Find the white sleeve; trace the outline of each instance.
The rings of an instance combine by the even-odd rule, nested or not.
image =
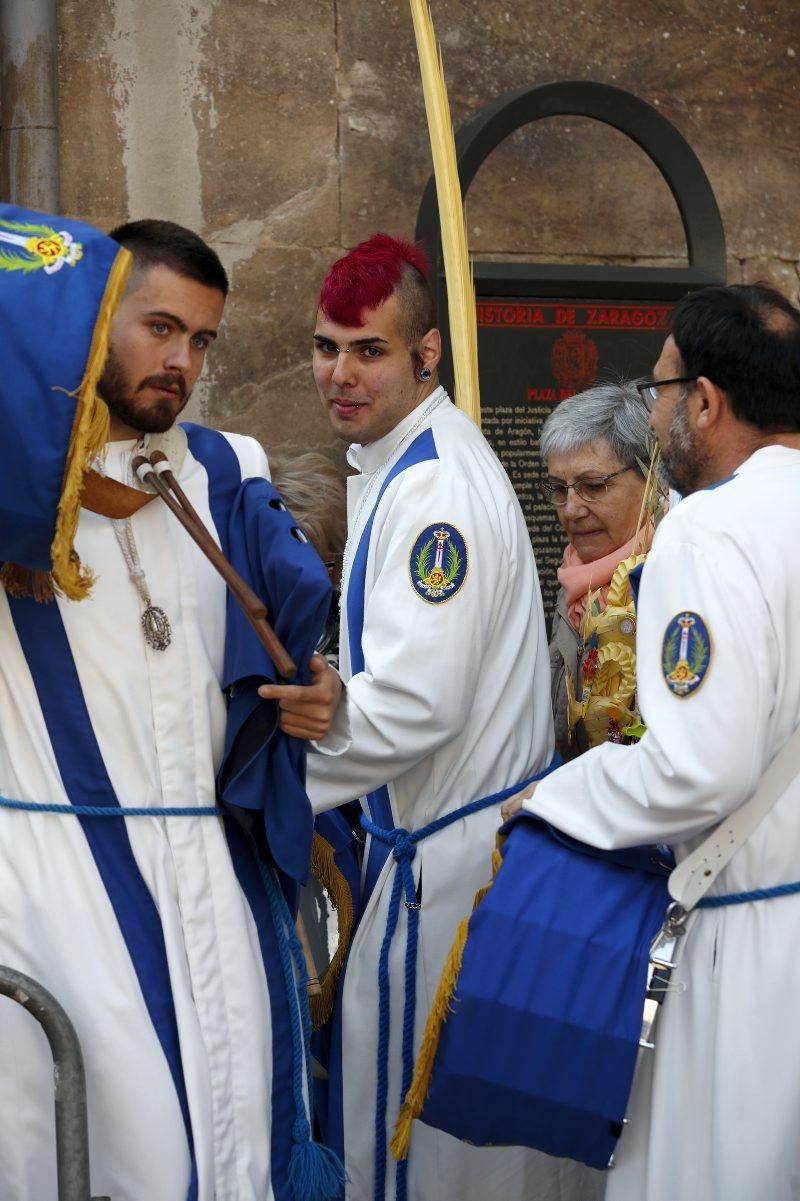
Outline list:
[[[679,843],[708,829],[751,796],[763,771],[769,742],[768,729],[774,707],[778,650],[763,593],[751,565],[731,537],[722,535],[694,537],[684,521],[671,524],[668,516],[643,571],[637,614],[637,690],[647,732],[636,746],[601,745],[569,763],[542,782],[526,807],[575,837],[604,849],[647,843]],[[680,616],[699,616],[708,632],[708,655],[691,634],[692,673],[700,682],[681,695],[666,679],[675,663]]]
[[[309,792],[316,811],[334,807],[385,785],[462,732],[478,689],[487,634],[498,618],[497,591],[508,578],[508,564],[501,531],[493,530],[482,501],[466,480],[442,473],[438,464],[424,465],[404,473],[383,500],[391,507],[373,537],[374,580],[366,601],[362,640],[364,668],[349,680],[334,730],[308,760]],[[412,551],[421,532],[438,522],[454,526],[463,539],[468,559],[463,582],[449,599],[427,601],[412,580]]]
[[[253,478],[260,478],[271,479],[270,471],[266,454],[261,445],[256,439],[248,436],[232,433],[226,433],[225,436],[237,456],[240,466],[242,480]]]

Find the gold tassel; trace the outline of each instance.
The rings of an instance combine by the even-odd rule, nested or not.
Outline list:
[[[442,1026],[448,1014],[454,1012],[452,1003],[462,964],[471,914],[461,920],[447,957],[426,1023],[412,1081],[401,1106],[390,1147],[391,1153],[396,1160],[404,1160],[408,1157],[412,1122],[422,1113],[438,1048]],[[499,849],[502,841],[498,835],[498,844],[492,855],[492,879],[478,890],[473,901],[473,913],[491,888],[502,861]]]
[[[88,594],[94,578],[90,569],[82,566],[73,545],[80,513],[80,497],[85,471],[91,461],[104,447],[108,439],[109,411],[104,401],[97,395],[96,388],[106,362],[111,321],[124,292],[132,263],[131,254],[121,247],[110,271],[94,330],[85,372],[79,389],[76,409],[67,456],[56,523],[56,530],[51,549],[53,581],[69,599],[80,600]]]
[[[454,137],[441,56],[437,46],[431,15],[426,0],[410,0],[411,10],[419,59],[438,201],[444,267],[447,289],[450,335],[455,381],[455,403],[480,427],[481,420],[474,282],[469,259],[465,219],[460,186]]]
[[[309,1007],[313,1026],[316,1030],[328,1020],[333,1010],[338,980],[349,946],[353,922],[353,908],[350,890],[344,877],[335,864],[334,852],[330,843],[315,831],[313,835],[311,858],[311,874],[325,889],[337,914],[339,927],[339,938],[336,951],[320,983],[320,992],[309,997]]]
[[[454,941],[450,948],[426,1023],[412,1081],[401,1106],[390,1147],[391,1153],[396,1160],[404,1160],[408,1157],[412,1122],[421,1114],[427,1094],[443,1022],[452,1010],[452,1001],[461,967],[468,931],[470,917],[466,916],[459,923]]]

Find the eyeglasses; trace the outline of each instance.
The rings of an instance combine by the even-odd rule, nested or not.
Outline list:
[[[557,507],[561,507],[567,503],[569,490],[572,489],[578,497],[588,502],[596,502],[603,499],[608,491],[609,481],[628,471],[633,470],[633,466],[627,466],[605,476],[594,478],[580,478],[570,483],[548,480],[543,481],[538,485],[544,499]]]
[[[672,379],[658,380],[653,379],[636,385],[637,390],[647,411],[651,413],[653,405],[658,398],[658,390],[670,384],[686,384],[696,382],[696,377],[677,377]]]

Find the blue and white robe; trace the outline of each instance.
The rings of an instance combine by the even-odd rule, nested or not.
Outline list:
[[[348,481],[349,534],[343,583],[341,667],[347,698],[328,737],[308,759],[308,791],[317,812],[359,797],[376,824],[417,830],[438,817],[514,783],[549,764],[553,749],[547,641],[536,569],[524,520],[509,480],[484,437],[439,388],[389,434],[368,446],[350,448],[350,462],[360,472]],[[376,1051],[378,1016],[378,964],[395,864],[385,845],[367,842],[362,883],[362,912],[345,971],[341,1009],[342,1079],[341,1135],[350,1182],[347,1201],[370,1201],[374,1194]],[[421,893],[415,1039],[417,1045],[459,919],[471,910],[475,891],[489,879],[499,811],[493,807],[456,822],[418,845],[412,868]],[[408,1197],[414,1201],[471,1201],[496,1196],[512,1201],[546,1201],[582,1195],[559,1191],[574,1171],[529,1151],[478,1150],[415,1122],[408,1171]],[[400,1104],[402,1011],[406,920],[404,907],[390,954],[391,1007],[387,1130],[390,1138]],[[440,593],[420,580],[421,551],[434,536],[428,559],[432,569],[438,528],[460,547],[461,569],[453,575],[454,560],[443,557],[455,586]],[[387,1157],[386,1198],[394,1198],[395,1163]],[[329,1115],[331,1130],[336,1126],[333,1095]]]
[[[237,829],[228,840],[220,818],[158,816],[161,808],[215,806],[215,784],[226,737],[226,701],[221,687],[225,660],[226,588],[218,575],[161,502],[155,500],[131,518],[135,541],[152,599],[170,618],[173,643],[162,653],[146,646],[139,623],[142,606],[109,520],[83,510],[76,543],[80,556],[98,575],[89,600],[42,605],[0,596],[0,794],[23,801],[153,807],[153,816],[116,820],[1,810],[0,961],[41,981],[64,1006],[80,1038],[87,1074],[92,1192],[123,1201],[278,1201],[289,1198],[286,1170],[294,1115],[289,1087],[273,1090],[273,1074],[286,1073],[287,1039],[271,1040],[285,1009],[275,1002],[283,983],[269,967],[269,913],[254,863]],[[20,1007],[0,999],[0,1196],[18,1201],[56,1201],[51,1054],[41,1029]],[[195,428],[178,478],[208,528],[220,530],[241,478],[267,476],[267,461],[257,442]],[[109,443],[106,468],[109,476],[126,480],[133,442]]]
[[[768,444],[749,456],[730,478],[682,499],[659,526],[641,578],[637,607],[637,693],[647,732],[635,746],[601,745],[563,766],[540,785],[526,807],[581,840],[606,850],[662,841],[672,846],[678,863],[754,792],[767,766],[800,723],[800,563],[797,552],[797,516],[800,511],[800,449]],[[800,1145],[796,1136],[800,1105],[800,1040],[794,1002],[800,983],[800,896],[791,895],[694,912],[690,919],[655,1032],[655,1051],[641,1063],[608,1185],[608,1201],[793,1201],[800,1189]],[[799,774],[715,881],[709,895],[739,893],[800,880]],[[681,649],[675,626],[689,618],[688,681],[672,676]]]

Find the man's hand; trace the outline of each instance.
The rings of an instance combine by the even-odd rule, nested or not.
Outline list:
[[[503,821],[507,821],[522,808],[523,802],[533,796],[538,784],[533,783],[519,793],[516,794],[504,802],[501,807],[501,814]]]
[[[280,712],[280,726],[284,733],[307,740],[318,740],[323,738],[329,730],[341,696],[343,685],[338,673],[330,666],[322,655],[314,653],[310,662],[312,681],[310,685],[262,685],[258,691],[261,697],[278,701]]]

